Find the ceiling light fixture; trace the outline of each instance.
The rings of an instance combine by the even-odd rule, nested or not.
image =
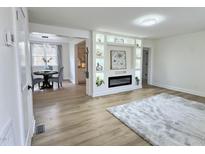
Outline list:
[[[142,26],[146,27],[153,26],[160,23],[165,20],[165,17],[160,15],[154,14],[150,14],[152,15],[148,15],[137,18],[134,22],[136,25]]]
[[[43,38],[48,38],[48,36],[40,36]]]
[[[32,32],[30,35],[34,36],[38,36],[43,38],[50,37],[57,37],[57,35],[56,34],[42,33],[36,32]]]

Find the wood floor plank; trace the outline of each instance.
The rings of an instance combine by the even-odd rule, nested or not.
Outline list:
[[[126,103],[133,101],[139,101],[143,99],[163,92],[171,94],[180,96],[188,99],[197,101],[205,103],[205,98],[188,94],[152,86],[147,86],[139,90],[121,93],[117,94],[94,98],[85,95],[85,85],[75,85],[68,83],[64,83],[64,88],[44,91],[40,91],[34,92],[33,101],[35,119],[37,124],[45,124],[46,131],[43,134],[35,135],[32,140],[32,145],[85,145],[89,146],[94,145],[120,145],[133,146],[140,145],[138,146],[146,145],[144,146],[151,145],[122,123],[108,112],[105,109],[109,107]]]

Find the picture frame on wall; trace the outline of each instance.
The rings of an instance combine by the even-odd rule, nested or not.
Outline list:
[[[126,51],[118,50],[111,50],[110,53],[110,69],[113,70],[120,70],[127,69],[126,56]]]

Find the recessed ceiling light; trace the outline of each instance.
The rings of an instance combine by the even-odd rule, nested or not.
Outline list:
[[[149,26],[153,26],[160,23],[165,20],[165,17],[160,15],[152,14],[153,15],[148,15],[137,18],[134,22],[136,24],[140,26],[148,27]]]

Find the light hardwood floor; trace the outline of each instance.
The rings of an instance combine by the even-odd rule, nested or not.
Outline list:
[[[205,98],[179,92],[169,90],[152,86],[147,86],[139,90],[121,93],[113,95],[106,96],[94,98],[85,95],[85,85],[75,85],[64,83],[64,88],[57,90],[52,90],[41,92],[34,92],[34,112],[37,125],[38,124],[45,124],[46,129],[45,133],[37,135],[33,137],[32,145],[94,145],[129,145],[127,146],[136,145],[151,145],[144,140],[113,116],[105,110],[107,108],[116,105],[127,103],[134,100],[140,100],[144,98],[164,92],[183,97],[188,99],[197,101],[205,103]]]

